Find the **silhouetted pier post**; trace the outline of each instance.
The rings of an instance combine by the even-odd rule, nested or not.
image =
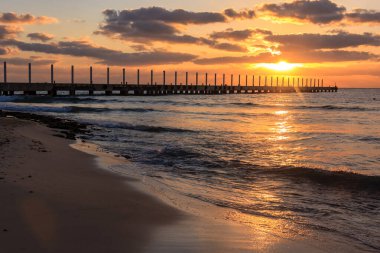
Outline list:
[[[111,84],[110,83],[110,69],[111,68],[107,67],[107,85]]]
[[[267,76],[265,76],[265,87],[267,87]]]
[[[297,83],[297,87],[300,87],[300,77],[298,77]]]
[[[71,83],[73,86],[74,82],[74,67],[72,64],[71,69]]]
[[[123,78],[123,82],[122,80],[124,86],[126,83],[126,72],[125,68],[123,68],[122,72]]]
[[[150,84],[153,85],[154,83],[154,74],[153,70],[151,70],[150,75]]]
[[[188,85],[188,72],[187,71],[185,75],[185,79],[186,89]]]
[[[276,85],[278,88],[279,84],[279,77],[277,75],[276,80]]]
[[[167,85],[166,84],[166,71],[163,71],[163,86]]]
[[[90,85],[94,84],[93,83],[93,68],[94,67],[90,66]]]
[[[28,83],[31,84],[32,82],[32,78],[31,75],[32,77],[31,67],[31,63],[28,63]]]
[[[255,75],[253,75],[252,78],[252,84],[254,88],[255,85]]]
[[[93,78],[93,68],[91,65],[89,70],[90,76],[90,84],[89,91],[89,95],[93,95],[94,93]]]
[[[215,73],[214,76],[214,85],[216,88],[217,84],[217,73]]]
[[[290,77],[288,77],[288,87],[290,87]]]
[[[75,91],[74,82],[75,81],[74,78],[74,67],[75,66],[71,65],[71,85],[70,90],[69,92],[70,96],[74,96],[75,95]]]
[[[51,84],[54,84],[54,66],[52,63],[50,67],[51,67],[50,69],[51,71],[50,70],[51,78]]]
[[[4,63],[3,67],[4,65],[3,72],[4,84],[7,84],[7,64],[5,61]]]
[[[197,90],[199,78],[199,75],[197,71],[196,73],[196,77],[195,86],[195,90],[196,94],[198,94],[198,90]]]
[[[224,88],[225,86],[225,74],[223,72],[222,85]]]
[[[205,86],[208,86],[208,73],[206,73],[205,76]]]
[[[138,69],[137,72],[137,85],[140,85],[140,69]]]
[[[239,73],[238,78],[238,85],[240,88],[241,84],[241,75]]]
[[[247,88],[248,85],[248,75],[246,75],[245,82]]]
[[[284,87],[285,81],[285,77],[282,77],[282,85],[280,86]]]
[[[230,85],[232,88],[233,84],[234,80],[233,81],[234,77],[232,73],[230,79]]]
[[[295,85],[295,77],[293,77],[293,88]]]
[[[175,78],[174,83],[175,87],[177,84],[177,80],[178,76],[177,71],[175,71]]]
[[[261,76],[259,76],[259,88],[261,85]]]
[[[270,80],[271,84],[271,88],[273,85],[273,76],[271,76],[271,82]]]

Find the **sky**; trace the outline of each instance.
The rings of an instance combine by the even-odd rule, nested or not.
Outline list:
[[[160,82],[162,78],[162,71],[166,69],[168,82],[173,81],[174,71],[178,71],[180,82],[184,81],[185,72],[190,72],[190,82],[194,82],[194,72],[207,73],[211,76],[216,73],[220,84],[222,74],[248,75],[251,83],[251,76],[283,76],[323,78],[325,85],[337,85],[341,87],[380,87],[380,1],[376,0],[229,0],[156,1],[148,0],[90,0],[61,0],[2,0],[0,4],[0,61],[8,61],[8,81],[27,81],[27,64],[31,61],[33,70],[33,82],[49,82],[50,64],[54,64],[56,82],[68,82],[70,78],[70,66],[75,65],[76,82],[89,82],[89,67],[93,65],[95,82],[100,83],[105,82],[107,66],[111,68],[111,82],[120,83],[122,68],[127,68],[127,80],[134,83],[136,70],[141,68],[142,82],[148,82],[150,69],[155,70],[155,81]]]

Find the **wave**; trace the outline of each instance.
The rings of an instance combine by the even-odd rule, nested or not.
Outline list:
[[[255,103],[249,102],[233,102],[235,103],[230,103],[228,104],[239,106],[245,106],[243,107],[250,106],[258,106],[260,105]],[[223,105],[222,103],[221,105]]]
[[[278,168],[266,169],[261,169],[258,173],[269,174],[273,174],[277,176],[285,177],[297,180],[305,179],[311,182],[316,183],[320,185],[354,191],[362,191],[374,193],[380,193],[380,176],[372,176],[345,171],[333,171],[314,168],[306,167],[276,167]]]
[[[324,105],[322,106],[295,106],[295,108],[304,109],[313,109],[332,110],[339,110],[356,111],[375,111],[378,109],[365,107],[355,106],[344,106],[328,105]]]
[[[159,111],[151,108],[116,108],[96,107],[90,107],[72,106],[68,106],[70,107],[66,107],[68,112],[76,113],[85,112],[110,112],[114,111],[129,112],[140,112],[140,113],[157,111]]]
[[[84,122],[86,123],[100,127],[109,128],[113,129],[114,128],[130,130],[145,132],[160,133],[170,132],[175,133],[189,133],[194,132],[193,130],[177,128],[169,127],[158,126],[142,125],[136,125],[120,122],[113,122],[93,121],[88,121]]]
[[[366,137],[362,137],[358,139],[360,141],[367,142],[375,144],[379,144],[380,142],[380,137],[368,136],[364,136]]]
[[[72,103],[80,103],[97,102],[101,102],[101,100],[97,98],[85,97],[59,97],[39,96],[32,97],[24,96],[19,96],[21,97],[16,97],[12,99],[12,102],[17,103],[37,103],[35,104],[42,103],[53,103],[57,102]],[[108,100],[102,100],[105,101],[110,101]]]

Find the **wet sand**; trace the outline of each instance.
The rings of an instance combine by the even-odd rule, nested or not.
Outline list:
[[[73,142],[54,136],[55,131],[36,123],[10,118],[0,118],[0,197],[1,201],[0,214],[0,238],[1,252],[142,252],[153,235],[156,228],[163,225],[169,225],[180,219],[180,212],[152,197],[140,192],[124,183],[126,179],[97,168],[92,156],[73,149],[68,145]]]

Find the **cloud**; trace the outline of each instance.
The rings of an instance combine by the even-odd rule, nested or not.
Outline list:
[[[217,32],[213,32],[210,36],[210,38],[217,40],[218,39],[229,39],[237,41],[243,41],[248,39],[254,35],[256,34],[267,35],[272,35],[272,32],[268,30],[258,29],[233,30],[234,29],[230,28],[223,31]]]
[[[379,24],[380,22],[380,13],[379,11],[371,10],[360,9],[356,9],[351,12],[346,14],[346,19],[353,22],[358,23],[370,23]]]
[[[177,9],[172,11],[159,7],[151,7],[147,8],[143,8],[131,10],[125,10],[119,11],[108,9],[103,12],[106,17],[106,22],[114,24],[125,24],[129,22],[144,21],[158,21],[167,23],[178,24],[206,24],[220,22],[225,22],[226,20],[225,16],[221,13],[209,12],[192,12],[181,9]]]
[[[156,41],[165,42],[191,44],[206,45],[216,49],[241,52],[246,50],[242,46],[225,43],[220,43],[206,38],[196,37],[190,35],[184,34],[179,30],[178,25],[197,24],[205,24],[219,22],[227,22],[225,17],[222,13],[202,12],[190,12],[183,10],[175,10],[171,11],[158,7],[151,7],[149,8],[143,8],[132,10],[124,10],[119,12],[114,10],[106,10],[102,13],[105,15],[105,20],[99,27],[95,34],[100,34],[126,41],[130,41],[145,44],[151,44]]]
[[[45,33],[30,33],[26,36],[32,40],[37,41],[39,41],[46,42],[53,39],[54,37],[53,35]]]
[[[4,55],[8,54],[8,50],[5,48],[0,48],[0,55]]]
[[[101,60],[97,63],[118,66],[123,66],[128,65],[132,66],[147,65],[176,64],[190,61],[196,58],[196,56],[191,54],[171,52],[156,51],[132,53],[126,53],[121,51],[95,46],[85,41],[61,41],[57,43],[46,44],[40,43],[28,43],[16,40],[0,40],[0,46],[11,46],[16,47],[20,50],[25,51],[51,54],[66,55],[78,57],[87,57]]]
[[[0,59],[1,62],[5,61],[9,64],[20,66],[27,65],[28,63],[32,63],[34,65],[40,66],[44,65],[48,65],[53,64],[57,62],[56,60],[41,59],[37,58],[38,59],[27,58],[15,57],[13,58],[6,58]]]
[[[360,61],[375,60],[379,60],[379,55],[373,54],[373,53],[357,51],[334,50],[325,51],[321,50],[301,52],[297,54],[293,52],[288,53],[284,53],[282,56],[289,61],[293,62],[302,63],[312,63],[333,62],[339,62]]]
[[[0,39],[7,39],[16,37],[21,31],[22,33],[22,28],[18,27],[18,26],[0,25]]]
[[[365,46],[380,46],[380,36],[369,33],[357,34],[350,33],[342,31],[338,31],[333,34],[307,34],[309,33],[301,34],[275,35],[270,35],[265,37],[266,40],[272,42],[280,44],[280,49],[284,50],[313,49],[335,49],[352,47]]]
[[[236,11],[233,9],[229,8],[229,9],[224,10],[224,14],[228,17],[234,19],[253,19],[256,15],[254,11],[255,10],[247,10]]]
[[[236,52],[247,52],[247,48],[243,46],[238,45],[229,43],[216,43],[212,45],[213,48],[227,51]]]
[[[11,12],[7,12],[9,13],[1,13],[0,16],[0,23],[15,24],[47,24],[59,22],[56,18],[44,16],[34,16],[30,14],[18,14]]]
[[[277,19],[287,21],[287,20],[306,21],[317,24],[328,24],[332,22],[340,21],[344,18],[344,14],[347,8],[338,5],[329,0],[297,0],[288,3],[270,4],[264,4],[258,7],[258,11],[262,13],[265,17],[271,18],[275,17]]]

